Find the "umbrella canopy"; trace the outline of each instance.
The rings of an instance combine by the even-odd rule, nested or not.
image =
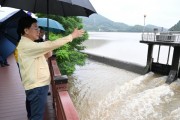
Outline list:
[[[0,20],[0,36],[4,36],[6,38],[14,44],[16,45],[19,40],[17,32],[18,22],[21,17],[29,16],[22,10],[20,10],[15,12],[14,12],[9,15],[6,15],[8,16]]]
[[[63,16],[88,16],[96,12],[93,6],[92,5],[89,0],[62,0],[64,1],[58,0],[17,0],[19,1],[13,0],[0,0],[0,4],[3,8],[3,6],[10,7],[27,10],[28,11],[35,13],[40,13],[51,14]],[[73,1],[75,2],[70,2]]]
[[[20,11],[16,11],[8,15],[4,18],[0,20],[0,50],[3,57],[3,58],[7,58],[10,54],[12,54],[16,47],[16,46],[19,41],[18,34],[17,35],[17,30],[18,22],[21,17],[27,16],[27,14],[22,10],[18,10]]]
[[[54,33],[58,33],[66,30],[63,28],[65,27],[61,26],[63,25],[58,22],[52,19],[46,18],[37,18],[38,24],[38,26],[40,26],[44,28],[44,30],[48,31],[46,30],[50,29],[48,30]],[[48,22],[49,20],[49,24],[47,24]]]
[[[39,13],[52,14],[64,16],[88,16],[92,14],[92,13],[96,13],[96,12],[89,0],[18,0],[18,4],[16,0],[0,0],[0,5],[3,6],[11,7],[16,8],[22,9],[33,12],[34,13]]]
[[[18,0],[18,5],[16,0],[0,0],[0,5],[3,6],[17,8],[22,9],[35,13],[43,13],[47,14],[47,18],[49,13],[50,14],[51,14],[63,16],[88,16],[96,12],[94,8],[90,2],[89,0],[68,0],[64,1],[58,0]],[[49,23],[47,20],[47,27]],[[48,35],[49,34],[49,30],[47,30]],[[46,37],[49,38],[49,35]]]
[[[4,57],[2,58],[7,58],[9,55],[13,53],[16,47],[16,46],[5,37],[4,36],[0,36],[0,51],[1,55],[0,56]]]

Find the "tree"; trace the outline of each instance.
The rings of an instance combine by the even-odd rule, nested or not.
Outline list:
[[[85,33],[81,38],[77,38],[71,42],[53,51],[55,52],[58,64],[58,65],[62,74],[71,75],[75,71],[75,67],[76,65],[80,65],[81,66],[85,64],[85,61],[87,57],[87,54],[85,54],[79,51],[86,49],[84,48],[86,47],[82,45],[82,42],[88,39],[88,34],[86,31]],[[80,29],[83,28],[82,19],[77,17],[64,17],[52,15],[51,15],[48,17],[57,21],[62,24],[65,29],[65,32],[59,34],[55,34],[51,33],[49,34],[49,38],[50,40],[54,40],[60,37],[67,36],[65,35],[71,34],[75,27],[76,28]],[[38,17],[45,17],[45,15],[41,14],[37,14]]]

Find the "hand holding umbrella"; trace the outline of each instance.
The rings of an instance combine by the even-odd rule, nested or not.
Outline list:
[[[73,32],[71,34],[73,39],[80,37],[82,37],[83,33],[84,35],[84,30],[82,29],[78,30],[76,27]]]

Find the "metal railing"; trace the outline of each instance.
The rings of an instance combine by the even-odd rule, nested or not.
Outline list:
[[[142,33],[142,41],[147,41],[162,42],[171,42],[180,43],[180,31],[169,31],[167,32],[153,33]]]
[[[62,76],[57,65],[56,59],[55,55],[48,59],[49,65],[51,76],[52,93],[53,99],[53,106],[55,110],[56,120],[79,120],[79,117],[77,112],[72,102],[68,92],[68,88],[67,84],[68,80],[67,76]]]

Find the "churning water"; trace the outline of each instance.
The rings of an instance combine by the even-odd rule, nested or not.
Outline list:
[[[121,69],[113,67],[100,63],[91,60],[87,60],[86,65],[82,67],[77,67],[77,69],[73,76],[69,80],[69,91],[74,104],[77,110],[81,120],[180,120],[180,81],[179,79],[175,82],[169,85],[165,83],[167,76],[160,75],[150,72],[145,75],[141,75]]]

